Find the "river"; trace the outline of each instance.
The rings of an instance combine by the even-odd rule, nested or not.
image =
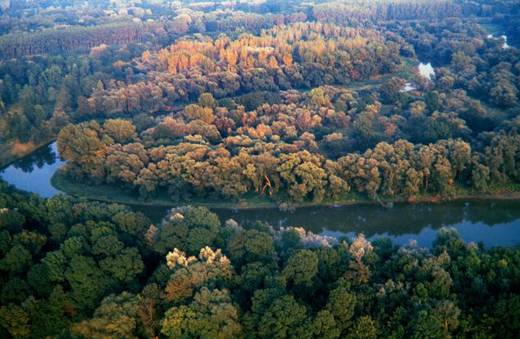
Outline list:
[[[395,244],[402,245],[415,240],[419,246],[430,247],[435,239],[437,230],[445,226],[455,228],[466,242],[481,242],[487,246],[512,246],[520,244],[520,201],[504,200],[468,200],[431,204],[397,204],[392,208],[387,209],[376,205],[364,204],[336,207],[324,207],[320,206],[300,208],[292,212],[282,212],[277,209],[249,209],[245,210],[215,209],[222,221],[232,218],[246,226],[258,219],[276,227],[283,226],[301,226],[315,233],[340,237],[345,236],[352,237],[358,233],[363,233],[370,239],[389,237]],[[0,172],[0,177],[20,189],[32,192],[44,197],[51,197],[59,193],[51,184],[50,180],[53,174],[64,162],[57,156],[56,145],[52,144],[16,162]],[[141,211],[150,217],[157,224],[167,212],[168,208],[157,206],[130,206],[134,209]]]
[[[52,143],[34,152],[30,155],[15,162],[6,168],[0,171],[0,177],[5,181],[22,190],[35,193],[45,198],[52,197],[60,192],[52,186],[50,181],[53,175],[56,171],[64,162],[59,158],[56,143]]]

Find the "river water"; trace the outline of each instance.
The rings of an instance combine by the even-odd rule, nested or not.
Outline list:
[[[500,39],[501,37],[504,41],[502,47],[504,49],[508,49],[512,47],[508,44],[508,39],[506,35],[500,35]],[[486,37],[489,39],[499,39],[493,35],[494,34],[490,34]]]
[[[0,171],[0,177],[5,181],[11,184],[21,190],[36,193],[45,198],[52,197],[60,192],[52,186],[50,181],[53,175],[56,171],[64,162],[60,159],[58,155],[56,143],[53,143],[36,151],[30,155],[22,159],[15,162],[6,168]]]
[[[363,233],[370,239],[389,237],[395,244],[402,245],[414,240],[419,246],[430,247],[436,236],[436,231],[442,227],[454,227],[465,241],[481,242],[487,246],[509,246],[520,245],[520,201],[496,200],[467,200],[433,204],[397,204],[392,208],[387,209],[376,205],[364,204],[336,207],[311,207],[299,208],[292,212],[283,212],[276,209],[249,209],[245,210],[213,209],[223,221],[231,218],[247,226],[257,220],[266,222],[276,227],[283,226],[300,226],[315,233],[340,237],[345,236],[352,237],[358,233]],[[20,189],[32,192],[44,197],[51,197],[59,193],[51,184],[51,177],[64,162],[57,156],[56,145],[52,144],[16,162],[0,172],[0,177]],[[158,206],[130,206],[134,209],[140,210],[151,218],[157,224],[167,212],[169,208]]]
[[[435,76],[435,72],[433,67],[432,67],[431,63],[427,63],[427,64],[420,62],[418,69],[420,75],[430,80]]]

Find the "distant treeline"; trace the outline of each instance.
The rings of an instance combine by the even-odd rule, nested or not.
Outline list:
[[[312,9],[312,16],[315,20],[324,22],[345,23],[352,24],[370,22],[376,22],[390,20],[411,20],[438,19],[448,17],[491,16],[503,13],[508,13],[517,12],[520,8],[520,4],[516,1],[493,1],[439,0],[433,1],[429,0],[344,0],[340,1],[331,1],[316,5]]]
[[[161,24],[145,24],[132,22],[130,23],[115,23],[91,27],[71,27],[60,29],[45,30],[28,34],[27,33],[11,34],[0,37],[0,58],[5,59],[29,55],[46,54],[55,54],[77,49],[88,49],[103,44],[113,45],[116,44],[124,44],[142,41],[145,36],[150,33],[159,33],[163,31]]]

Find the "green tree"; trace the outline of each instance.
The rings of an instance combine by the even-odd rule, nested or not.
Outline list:
[[[320,310],[313,321],[312,327],[314,332],[314,336],[326,339],[330,339],[339,338],[341,334],[341,331],[336,322],[333,315],[327,310]]]
[[[313,280],[318,272],[318,257],[313,251],[309,250],[299,250],[292,255],[289,259],[285,267],[282,272],[282,274],[287,281],[295,285],[305,286],[309,287],[313,285]]]
[[[334,317],[335,320],[339,326],[339,328],[343,331],[351,325],[354,314],[355,309],[357,300],[355,295],[348,291],[346,287],[341,286],[331,291],[329,296],[326,308]]]
[[[65,272],[65,277],[72,290],[71,292],[71,296],[80,309],[90,310],[96,308],[95,307],[102,297],[110,287],[111,283],[110,279],[100,270],[94,260],[91,258],[83,256],[74,256],[70,261],[70,263]]]
[[[32,256],[30,252],[22,245],[16,244],[10,249],[0,261],[0,270],[9,271],[13,273],[21,273],[32,264]]]
[[[100,304],[96,309],[91,319],[77,323],[72,326],[72,333],[80,337],[87,338],[138,338],[138,315],[138,301],[137,297],[124,291],[121,295],[111,295],[103,299]]]
[[[195,337],[202,338],[238,338],[242,337],[242,329],[238,320],[239,313],[237,308],[232,302],[227,290],[210,290],[204,287],[200,292],[195,295],[194,300],[191,304],[171,308],[166,312],[162,322],[162,326],[161,333],[169,338],[191,338]]]
[[[228,248],[232,261],[240,265],[244,263],[258,261],[269,262],[275,259],[276,253],[274,246],[273,237],[268,233],[253,229],[241,231],[231,238],[228,244]]]
[[[168,251],[177,248],[184,250],[191,254],[196,253],[205,246],[212,245],[218,233],[220,222],[217,215],[202,207],[185,207],[187,208],[176,209],[172,210],[166,218],[162,222],[154,248],[160,253],[164,254]]]
[[[265,311],[260,317],[258,325],[258,335],[262,338],[312,338],[312,323],[307,313],[306,307],[300,304],[291,295],[285,295],[275,300]]]
[[[355,321],[354,325],[348,332],[347,338],[356,339],[374,339],[378,338],[378,330],[377,323],[369,316],[363,316]]]
[[[29,337],[31,330],[30,331],[29,320],[30,320],[28,314],[24,311],[22,307],[14,304],[8,304],[10,305],[0,307],[0,325],[14,338],[22,338]]]

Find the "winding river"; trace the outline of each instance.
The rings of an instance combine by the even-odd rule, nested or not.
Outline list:
[[[392,208],[386,209],[376,205],[364,204],[336,207],[325,207],[321,206],[300,208],[292,212],[282,212],[277,209],[249,209],[245,210],[215,209],[222,221],[231,218],[246,225],[258,220],[266,222],[274,226],[301,226],[315,233],[339,237],[346,236],[351,237],[361,232],[371,239],[388,237],[396,244],[402,245],[414,240],[419,246],[430,247],[435,239],[437,230],[445,226],[455,228],[466,242],[481,242],[487,246],[512,246],[520,244],[520,201],[506,200],[467,200],[433,204],[397,204]],[[64,163],[57,154],[56,145],[52,144],[14,163],[0,172],[0,177],[20,189],[32,192],[44,197],[51,197],[61,192],[52,187],[50,180],[53,174]],[[161,206],[130,206],[134,209],[142,211],[155,222],[159,222],[169,209]]]

